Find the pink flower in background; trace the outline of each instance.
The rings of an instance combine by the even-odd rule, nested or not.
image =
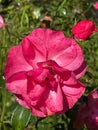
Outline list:
[[[75,24],[72,29],[72,33],[75,38],[79,40],[87,40],[93,33],[97,31],[95,23],[90,20],[83,20],[79,21],[77,24],[76,22],[76,26]]]
[[[17,101],[23,106],[31,110],[34,115],[38,116],[43,117],[55,114],[56,113],[62,113],[73,107],[73,106],[82,95],[85,90],[85,86],[77,79],[80,78],[84,74],[86,70],[86,66],[84,60],[83,54],[81,49],[78,44],[73,40],[75,39],[65,37],[63,33],[59,31],[55,31],[50,29],[44,29],[38,28],[31,32],[32,33],[24,38],[23,39],[21,45],[19,45],[12,47],[9,51],[7,60],[4,72],[4,74],[6,81],[6,88],[15,95]]]
[[[95,9],[98,10],[98,1],[96,1],[93,6],[94,6]]]
[[[86,103],[83,107],[83,104],[81,104],[79,113],[78,113],[74,126],[76,129],[80,129],[85,123],[88,129],[89,130],[98,130],[98,90],[94,90],[96,91],[93,91],[89,94],[87,102],[87,106]]]
[[[0,14],[0,28],[4,27],[5,25],[5,23],[2,16]]]

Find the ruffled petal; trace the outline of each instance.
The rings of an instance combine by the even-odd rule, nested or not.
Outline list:
[[[62,32],[55,30],[57,31],[49,29],[43,29],[40,28],[33,30],[31,34],[27,36],[29,37],[28,38],[31,42],[34,47],[35,45],[35,49],[36,48],[43,54],[44,52],[44,57],[46,53],[46,60],[47,60],[51,59],[63,50],[65,49],[63,48],[67,48],[69,45],[64,43],[65,45],[64,47],[62,40],[63,42],[63,38],[65,38],[64,34]]]
[[[9,51],[7,60],[6,65],[4,71],[4,76],[6,80],[13,75],[20,72],[25,71],[31,70],[32,68],[26,61],[24,58],[24,55],[23,57],[21,46],[19,45],[20,46],[15,46],[10,49]]]
[[[66,56],[65,61],[63,57],[62,61],[61,59],[57,58],[59,59],[56,59],[56,60],[59,65],[65,68],[71,71],[75,71],[74,72],[77,78],[79,78],[86,72],[87,66],[86,68],[86,63],[85,63],[83,54],[82,50],[76,42],[72,39],[68,38],[70,42],[72,42],[71,46],[69,48],[69,52],[66,53],[66,50],[64,55]],[[73,60],[70,61],[72,62],[68,62],[71,60],[68,59],[72,58]],[[60,62],[59,60],[61,60],[61,62],[61,64],[59,64]],[[67,65],[66,63],[67,61]]]
[[[87,70],[87,66],[85,61],[82,62],[84,63],[80,64],[82,65],[78,67],[80,68],[78,68],[74,71],[74,75],[75,74],[77,79],[78,79],[83,76],[86,72]]]
[[[46,90],[40,98],[40,99],[37,104],[37,105],[32,108],[32,113],[35,115],[39,115],[37,116],[43,117],[52,115],[56,113],[61,113],[63,110],[63,97],[62,92],[59,86],[58,86],[56,90],[51,90],[52,87],[49,85],[47,85],[46,88]],[[64,103],[66,103],[65,101]]]
[[[37,64],[36,66],[37,62],[45,61],[46,59],[46,50],[44,46],[43,48],[41,44],[38,48],[37,43],[38,45],[37,41],[33,41],[33,39],[31,42],[30,36],[27,37],[25,37],[22,41],[22,48],[23,54],[27,62],[34,68],[38,67],[37,66]],[[43,43],[41,41],[38,42]]]
[[[72,108],[73,106],[83,94],[85,90],[85,86],[81,83],[77,81],[77,84],[75,85],[66,86],[66,85],[62,87],[62,90],[68,102],[69,106],[69,108]]]
[[[41,84],[42,81],[43,83],[43,79],[45,75],[42,74],[43,71],[39,69],[35,70],[37,71],[28,71],[30,72],[26,73],[27,83],[27,87],[25,87],[22,91],[22,96],[26,103],[29,105],[29,106],[31,110],[33,106],[34,108],[37,104],[40,98],[43,94],[44,93],[46,88],[45,87],[46,84],[44,83]]]
[[[26,99],[26,95],[31,101],[31,105],[34,106],[36,105],[40,98],[43,94],[44,93],[46,88],[45,87],[46,84],[44,82],[42,85],[37,83],[35,83],[36,81],[35,82],[31,79],[33,78],[28,76],[27,79],[28,80],[27,85],[28,86],[27,89],[26,94],[24,95]]]
[[[50,90],[47,97],[45,101],[46,107],[47,105],[47,111],[48,109],[47,114],[48,115],[53,115],[51,114],[56,113],[63,110],[63,97],[61,89],[59,85],[58,85],[56,89],[57,90]],[[48,86],[48,88],[49,88],[49,87]]]
[[[38,106],[36,107],[31,108],[31,111],[33,115],[40,117],[46,117],[47,116],[46,113],[46,109],[44,105],[44,107],[40,106],[39,108]]]
[[[26,87],[27,87],[27,80],[25,76],[24,72],[20,73],[22,72],[15,74],[7,80],[6,84],[6,88],[10,91],[15,94],[20,94],[21,95],[22,94],[22,90]]]

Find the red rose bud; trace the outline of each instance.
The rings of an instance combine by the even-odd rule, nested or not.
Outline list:
[[[74,25],[72,29],[72,33],[75,38],[79,40],[87,40],[94,32],[98,32],[97,31],[95,23],[90,20],[83,20],[79,21],[76,25]]]

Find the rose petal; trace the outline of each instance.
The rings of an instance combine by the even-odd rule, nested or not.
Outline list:
[[[34,107],[31,109],[33,115],[40,117],[46,117],[46,111],[45,107],[41,107],[39,108],[41,109],[37,109],[40,107]]]
[[[62,87],[62,91],[63,89],[64,94],[67,99],[69,106],[69,108],[72,108],[73,106],[82,95],[84,93],[85,89],[84,85],[82,83],[78,82],[76,83],[78,84],[74,85],[66,86],[66,83],[65,86]]]
[[[75,47],[76,51],[76,55],[74,59],[71,63],[66,66],[66,65],[63,67],[71,71],[75,71],[74,72],[77,78],[79,78],[85,74],[87,67],[86,68],[86,63],[85,63],[83,54],[82,50],[77,43],[74,43],[76,42],[72,40],[72,45],[74,49]],[[73,51],[72,54],[74,53]]]
[[[63,39],[65,38],[64,34],[62,32],[58,31],[56,31],[48,29],[43,29],[39,28],[35,30],[29,35],[28,34],[28,39],[32,42],[32,46],[33,44],[42,54],[44,51],[44,57],[46,53],[46,59],[49,60],[56,56],[57,55],[59,55],[57,54],[62,52],[60,51],[62,51],[69,47],[70,42],[66,43],[68,42],[65,43]]]
[[[20,46],[15,46],[10,49],[8,55],[7,61],[6,64],[4,71],[4,75],[7,81],[8,78],[16,73],[20,73],[19,72],[31,70],[32,68],[26,61],[24,58],[24,55],[23,57],[21,46],[19,45]]]
[[[46,97],[45,103],[47,107],[51,113],[49,114],[54,113],[64,110],[63,109],[63,97],[61,89],[59,85],[59,83],[56,90],[49,90],[49,86],[47,86],[48,88],[47,87],[48,90],[46,91],[50,91],[48,93],[47,99]],[[43,96],[45,96],[44,94]],[[51,87],[50,86],[50,88],[51,88]]]
[[[10,91],[15,94],[22,94],[22,90],[26,87],[27,87],[27,80],[24,74],[25,73],[18,73],[12,76],[12,77],[7,80],[6,84],[6,88]]]
[[[32,40],[32,42],[30,41],[31,39],[29,41],[30,36],[29,38],[27,37],[23,39],[22,42],[22,48],[23,54],[25,58],[30,65],[32,65],[33,68],[36,68],[36,63],[39,62],[46,60],[46,50],[45,49],[43,50],[42,44],[39,49],[37,46],[37,41],[36,42]],[[36,45],[36,46],[34,45],[35,43]]]

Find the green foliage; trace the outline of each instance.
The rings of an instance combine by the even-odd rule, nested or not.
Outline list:
[[[27,125],[30,119],[31,115],[30,111],[24,108],[17,105],[17,106],[14,111],[12,115],[11,122],[12,120],[12,125],[15,130],[23,130]]]
[[[97,68],[98,64],[98,57],[97,59],[98,55],[98,33],[96,33],[92,35],[88,40],[84,42],[82,41],[79,43],[80,45],[83,49],[85,57],[86,62],[88,66],[87,71],[87,72],[83,78],[83,79],[82,83],[83,82],[86,84],[87,88],[87,93],[88,93],[93,90],[96,89],[98,89],[98,80],[97,76],[98,78],[98,72],[97,74],[98,70],[98,66]]]
[[[74,121],[74,115],[76,114],[76,110],[74,114],[74,109],[76,109],[76,106],[64,114],[62,115],[55,115],[50,117],[44,118],[40,118],[33,116],[31,116],[30,112],[26,109],[22,107],[21,107],[16,103],[15,99],[5,88],[5,86],[3,78],[3,71],[5,64],[7,53],[10,47],[20,44],[22,38],[30,33],[34,28],[42,26],[41,25],[41,19],[46,15],[50,15],[52,19],[52,21],[50,27],[53,29],[55,29],[63,31],[66,36],[71,37],[72,37],[72,35],[71,30],[73,25],[78,21],[82,19],[90,19],[94,21],[97,25],[98,13],[98,11],[94,10],[93,5],[94,0],[73,0],[75,1],[69,0],[58,0],[60,1],[54,0],[22,0],[0,0],[0,13],[4,18],[5,21],[7,25],[4,28],[0,29],[0,118],[1,116],[0,125],[0,129],[3,130],[57,130],[74,130],[72,124],[73,119]],[[84,52],[85,57],[88,67],[87,73],[85,75],[81,80],[86,85],[87,89],[85,93],[87,96],[89,92],[93,90],[98,88],[98,57],[98,33],[92,35],[88,40],[84,42],[84,41],[78,42],[82,48]],[[87,130],[85,126],[84,126],[83,130]]]

